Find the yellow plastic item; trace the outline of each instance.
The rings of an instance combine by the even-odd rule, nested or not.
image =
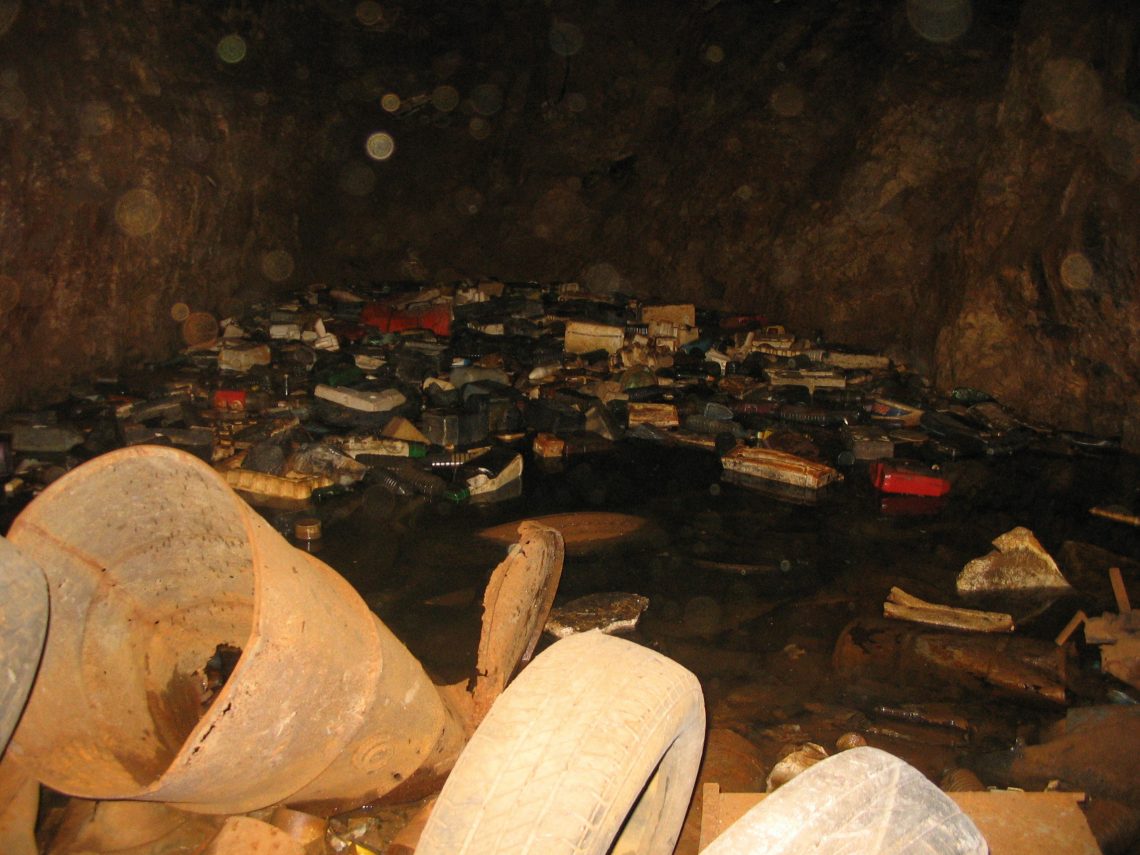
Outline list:
[[[327,476],[305,476],[298,478],[281,477],[251,470],[234,468],[224,471],[225,482],[232,488],[265,497],[304,500],[310,499],[313,490],[330,486],[335,482]]]

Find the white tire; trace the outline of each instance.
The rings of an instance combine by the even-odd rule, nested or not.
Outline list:
[[[692,793],[704,741],[704,701],[698,680],[679,664],[647,648],[594,631],[561,639],[536,658],[498,698],[464,750],[444,786],[416,850],[417,855],[596,855],[609,852],[643,855],[668,855],[673,851]]]
[[[968,816],[952,800],[912,766],[884,751],[860,746],[816,763],[768,796],[712,842],[701,855],[804,855],[821,852],[830,855],[987,855],[988,845]]]

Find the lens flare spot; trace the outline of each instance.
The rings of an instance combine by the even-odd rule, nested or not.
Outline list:
[[[377,161],[386,161],[392,156],[395,150],[395,142],[393,137],[386,132],[378,131],[369,135],[366,141],[366,152],[370,159]]]
[[[120,229],[130,237],[142,237],[154,231],[159,224],[162,214],[162,207],[158,196],[148,189],[139,187],[129,190],[120,197],[115,208],[115,220]]]
[[[228,64],[237,64],[244,60],[247,54],[247,46],[245,41],[239,34],[230,34],[223,37],[217,44],[216,52],[219,59]]]

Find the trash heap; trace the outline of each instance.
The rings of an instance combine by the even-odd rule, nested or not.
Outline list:
[[[940,396],[924,379],[884,356],[793,333],[761,315],[702,311],[690,304],[655,304],[624,296],[591,294],[575,283],[540,285],[492,281],[428,287],[398,284],[351,288],[311,285],[296,297],[221,321],[181,303],[171,309],[187,347],[174,359],[129,376],[91,379],[57,407],[34,413],[10,413],[0,423],[0,466],[7,500],[18,505],[75,463],[114,448],[147,443],[180,447],[215,465],[233,487],[255,501],[317,502],[367,481],[401,495],[422,494],[445,502],[488,502],[519,495],[525,459],[552,469],[568,458],[607,451],[626,438],[703,449],[720,456],[725,481],[807,503],[863,461],[873,484],[886,495],[903,494],[909,510],[934,511],[950,485],[935,466],[963,456],[1006,455],[1031,445],[1060,445],[1065,450],[1115,448],[1115,443],[1027,424],[981,391],[961,388]],[[320,536],[309,524],[298,537]]]

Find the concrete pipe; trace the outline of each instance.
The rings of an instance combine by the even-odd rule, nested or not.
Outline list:
[[[278,803],[301,804],[330,813],[380,797],[413,777],[444,775],[464,743],[463,727],[412,655],[388,631],[341,576],[311,555],[292,547],[205,464],[187,453],[155,446],[138,446],[106,454],[82,465],[47,488],[14,521],[8,538],[45,571],[50,589],[51,615],[41,670],[8,751],[40,781],[61,792],[86,798],[156,800],[203,813],[241,813]],[[210,689],[210,663],[224,650],[237,660],[227,679]]]

